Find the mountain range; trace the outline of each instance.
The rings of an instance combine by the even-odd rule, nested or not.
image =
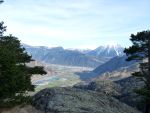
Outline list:
[[[124,48],[119,45],[107,45],[105,46],[101,46],[93,50],[88,52],[87,54],[91,56],[93,56],[99,58],[104,57],[108,58],[112,58],[118,56],[122,56],[124,53],[123,54]]]
[[[109,112],[122,113],[126,112],[127,113],[141,113],[133,108],[144,110],[136,105],[137,102],[140,98],[133,91],[137,86],[140,87],[144,84],[141,81],[137,80],[131,76],[131,73],[137,70],[138,68],[137,62],[133,61],[128,62],[126,61],[127,57],[123,52],[124,49],[120,45],[114,46],[101,46],[93,50],[85,50],[69,49],[65,49],[62,47],[58,47],[50,48],[42,46],[35,47],[33,46],[24,45],[28,53],[32,55],[35,60],[38,60],[46,63],[55,64],[74,66],[94,67],[94,70],[86,72],[83,71],[75,73],[84,81],[72,87],[51,88],[47,88],[34,95],[32,101],[33,99],[32,106],[41,111],[51,111],[66,112],[70,112],[74,113],[78,112],[80,113],[85,112],[90,113],[94,112],[99,113]],[[49,103],[49,106],[46,104]]]
[[[125,56],[118,56],[113,58],[107,62],[105,64],[101,65],[92,71],[100,75],[106,72],[110,72],[123,68],[128,68],[135,64],[135,61],[129,61],[131,62],[127,61],[126,62],[127,56],[123,55]]]
[[[101,65],[97,67],[92,71],[86,71],[77,73],[79,72],[75,73],[78,74],[82,80],[88,80],[93,79],[102,78],[106,79],[105,78],[109,79],[118,80],[122,78],[124,78],[130,76],[133,71],[137,70],[137,68],[138,66],[136,61],[126,61],[127,57],[128,56],[122,55],[124,56],[117,56],[113,58]]]
[[[103,64],[112,58],[116,56],[121,56],[124,54],[123,52],[124,48],[119,45],[115,45],[111,46],[109,45],[105,46],[101,46],[93,50],[87,50],[69,49],[65,49],[62,47],[55,47],[51,48],[43,46],[31,46],[24,44],[23,43],[23,48],[24,46],[26,50],[31,56],[32,54],[33,59],[44,62],[45,63],[55,64],[71,66],[89,67],[95,68]]]

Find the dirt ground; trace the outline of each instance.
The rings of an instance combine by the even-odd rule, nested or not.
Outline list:
[[[9,109],[8,108],[2,109],[0,109],[0,113],[45,113],[40,111],[39,111],[34,108],[30,105],[27,105],[23,107],[19,106]]]

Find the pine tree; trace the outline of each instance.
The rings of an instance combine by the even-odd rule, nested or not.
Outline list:
[[[6,26],[4,26],[4,22],[0,22],[0,38],[6,30]]]
[[[143,96],[145,105],[145,113],[150,113],[150,31],[148,30],[146,31],[138,32],[136,35],[132,34],[131,33],[131,37],[130,41],[131,40],[133,44],[131,47],[125,49],[124,51],[127,55],[128,56],[127,61],[135,60],[140,61],[140,71],[138,72],[133,73],[133,75],[137,76],[138,77],[142,78],[143,82],[144,80],[145,85],[144,87],[138,90],[136,90],[136,93],[141,94],[139,95]]]
[[[1,0],[0,1],[0,3],[3,3],[5,1]]]
[[[34,74],[46,74],[46,73],[43,68],[43,67],[38,66],[32,67],[28,67],[26,64],[33,60],[27,53],[25,50],[26,49],[22,47],[19,40],[15,37],[11,35],[9,36],[3,36],[4,31],[6,31],[6,27],[3,26],[3,23],[1,23],[0,26],[0,35],[1,33],[0,40],[0,85],[0,102],[2,102],[7,99],[8,100],[12,101],[17,95],[21,95],[23,96],[26,92],[30,91],[34,91],[34,87],[31,82],[31,76]]]

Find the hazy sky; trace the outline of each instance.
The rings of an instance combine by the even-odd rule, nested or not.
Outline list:
[[[128,46],[130,43],[129,39],[131,33],[135,33],[139,31],[144,30],[150,29],[150,0],[4,0],[5,2],[0,5],[0,21],[4,21],[7,26],[7,33],[12,34],[20,39],[24,43],[32,45],[57,46],[62,46],[66,48],[90,48],[92,49],[98,46],[107,44],[116,43],[120,44],[123,46]]]

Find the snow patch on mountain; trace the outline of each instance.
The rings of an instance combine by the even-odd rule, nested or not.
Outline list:
[[[112,57],[121,56],[125,53],[123,53],[124,50],[125,49],[118,44],[113,45],[115,44],[112,45],[109,45],[101,46],[97,48],[96,49],[89,52],[88,54],[93,56],[102,57]]]

